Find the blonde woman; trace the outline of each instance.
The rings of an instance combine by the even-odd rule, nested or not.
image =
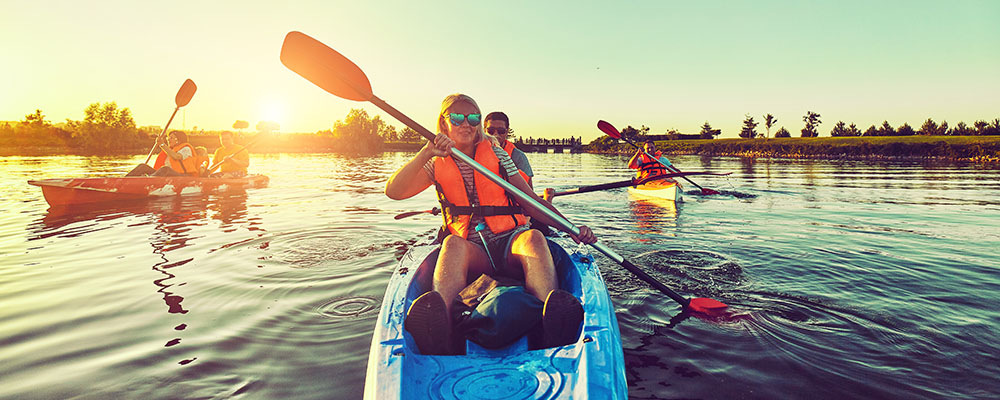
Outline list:
[[[525,290],[546,304],[542,320],[546,346],[561,345],[573,341],[584,312],[578,300],[567,292],[558,289],[554,263],[545,237],[538,231],[527,227],[525,215],[550,225],[557,225],[550,218],[530,207],[522,207],[499,186],[449,155],[452,147],[475,159],[479,163],[505,179],[524,193],[558,213],[552,206],[535,195],[519,173],[509,155],[483,132],[481,110],[472,98],[463,94],[452,94],[444,99],[437,121],[438,135],[420,150],[417,155],[393,174],[387,182],[385,192],[388,197],[398,200],[409,198],[434,185],[442,205],[446,233],[433,275],[433,290],[415,300],[407,314],[405,325],[423,354],[458,354],[463,351],[452,336],[451,302],[465,286],[482,274],[516,278],[524,281]],[[580,234],[572,239],[584,243],[592,243],[597,240],[587,226],[579,226]],[[571,333],[555,332],[563,326],[572,326]]]

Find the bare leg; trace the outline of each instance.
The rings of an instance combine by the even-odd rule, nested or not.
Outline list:
[[[540,300],[544,302],[550,291],[558,288],[555,271],[555,266],[544,235],[539,230],[530,229],[515,236],[511,246],[511,253],[507,257],[508,264],[512,267],[520,266],[524,270],[525,282],[525,289]]]
[[[449,317],[451,313],[452,301],[462,289],[466,287],[470,276],[475,277],[492,270],[485,252],[479,247],[460,237],[449,235],[444,239],[434,272],[433,283],[434,290],[444,298]]]
[[[136,176],[146,176],[151,174],[155,172],[155,170],[147,164],[143,163],[138,165],[131,171],[126,175],[127,177]]]

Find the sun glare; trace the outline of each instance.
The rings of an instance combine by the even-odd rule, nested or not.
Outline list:
[[[259,119],[263,121],[267,121],[276,122],[280,124],[284,122],[286,108],[284,102],[271,99],[260,102]]]

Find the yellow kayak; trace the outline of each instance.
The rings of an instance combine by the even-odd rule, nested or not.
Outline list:
[[[629,187],[628,192],[635,195],[651,197],[674,201],[682,201],[682,195],[681,186],[675,181],[671,179],[659,180],[650,182],[634,187]]]

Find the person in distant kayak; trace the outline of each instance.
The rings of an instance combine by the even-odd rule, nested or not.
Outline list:
[[[655,176],[670,173],[663,165],[670,166],[670,162],[661,152],[657,151],[654,142],[650,140],[644,144],[645,153],[639,149],[634,156],[630,159],[628,164],[629,168],[638,170],[636,176],[640,180]],[[651,158],[644,153],[652,155],[658,159]]]
[[[244,151],[246,147],[237,145],[236,146],[233,133],[229,131],[224,131],[219,134],[220,146],[214,153],[212,166],[216,165],[220,168],[219,173],[213,174],[214,177],[235,178],[245,176],[250,162],[248,151]]]
[[[199,172],[195,156],[195,149],[189,142],[184,132],[175,130],[170,132],[165,139],[161,136],[157,137],[155,147],[161,150],[152,168],[145,163],[139,165],[125,176],[182,176],[186,175],[197,176]]]
[[[522,207],[499,186],[467,165],[449,156],[454,147],[505,179],[519,190],[558,213],[556,209],[536,196],[523,178],[509,155],[483,132],[480,108],[470,96],[454,93],[444,99],[437,121],[438,135],[389,178],[385,190],[387,196],[396,200],[408,199],[434,184],[442,207],[446,232],[433,276],[433,289],[415,300],[408,311],[404,325],[423,354],[461,354],[463,350],[452,333],[452,302],[464,287],[481,275],[513,277],[523,279],[525,291],[544,303],[542,325],[547,340],[546,347],[570,343],[575,340],[583,314],[582,306],[573,295],[558,288],[555,267],[546,239],[539,231],[527,228],[526,214],[550,225],[555,222],[532,207]],[[597,240],[587,226],[579,226],[580,234],[572,238],[578,242],[592,243]],[[573,327],[559,331],[564,325]]]

